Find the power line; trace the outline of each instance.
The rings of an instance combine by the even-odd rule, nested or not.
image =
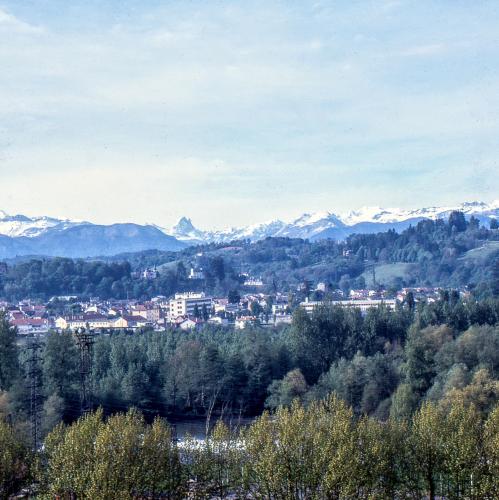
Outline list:
[[[76,342],[79,349],[80,357],[79,363],[80,381],[80,408],[82,416],[92,411],[90,377],[92,365],[92,349],[94,342],[94,334],[90,331],[87,332],[83,327],[75,331]]]
[[[32,445],[33,450],[36,451],[38,448],[41,432],[41,405],[42,399],[40,391],[41,391],[41,374],[40,363],[41,359],[37,352],[42,346],[38,341],[34,340],[27,345],[27,349],[31,351],[31,353],[27,361],[28,365],[28,373],[30,389],[30,421]]]

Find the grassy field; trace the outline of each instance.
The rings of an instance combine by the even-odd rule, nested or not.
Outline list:
[[[417,265],[410,263],[391,263],[389,264],[383,264],[375,266],[376,282],[377,284],[390,285],[397,277],[406,280],[410,277],[410,271]],[[373,274],[371,269],[362,274],[368,287],[373,287]]]
[[[492,257],[495,252],[499,251],[499,241],[489,241],[482,246],[471,250],[465,253],[460,259],[469,261],[470,260],[478,263],[482,262],[491,257]]]

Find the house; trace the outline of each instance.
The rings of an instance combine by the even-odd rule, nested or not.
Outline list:
[[[188,279],[193,280],[202,280],[206,277],[202,268],[196,268],[192,267],[188,276]]]
[[[247,287],[262,287],[264,284],[262,279],[248,276],[244,282],[243,285]]]
[[[247,327],[247,326],[251,326],[257,324],[258,320],[255,316],[240,316],[242,317],[236,319],[235,321],[235,325],[234,325],[236,329],[243,329]]]
[[[220,313],[236,313],[239,309],[239,303],[230,303],[227,298],[218,298],[213,300],[213,307],[215,314]]]
[[[142,317],[143,318],[150,322],[154,322],[159,320],[161,316],[161,311],[160,307],[150,304],[146,305],[140,304],[136,304],[138,305],[133,306],[131,312],[132,316]]]
[[[201,326],[203,323],[202,321],[196,318],[192,319],[191,318],[187,318],[179,323],[178,322],[178,327],[183,330],[192,330]]]
[[[228,326],[229,322],[227,318],[223,318],[219,316],[215,316],[208,319],[208,323],[211,324],[221,326]]]
[[[17,328],[19,334],[44,333],[48,331],[49,327],[49,321],[44,318],[21,318],[9,321],[12,326]]]
[[[144,327],[148,325],[148,321],[144,318],[140,316],[129,316],[125,315],[112,320],[112,328],[119,329],[134,329]]]
[[[141,277],[144,279],[148,280],[152,280],[156,279],[159,275],[159,273],[156,268],[151,268],[153,269],[148,268],[150,269],[146,269],[141,272]]]

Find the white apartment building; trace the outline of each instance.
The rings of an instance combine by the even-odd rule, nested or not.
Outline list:
[[[175,298],[169,301],[169,317],[171,322],[180,316],[194,316],[196,305],[200,313],[204,305],[209,312],[211,312],[213,300],[212,297],[207,297],[204,292],[197,293],[193,292],[186,292],[184,293],[179,293],[175,294]]]

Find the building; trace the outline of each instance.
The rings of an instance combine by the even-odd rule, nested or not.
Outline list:
[[[243,329],[247,327],[248,326],[252,326],[257,324],[258,323],[258,319],[254,316],[244,316],[237,318],[234,325],[236,329]]]
[[[214,316],[208,319],[208,324],[211,324],[221,326],[228,326],[229,324],[229,322],[227,318],[225,318],[218,316]]]
[[[204,271],[200,268],[196,268],[192,267],[188,276],[188,279],[193,280],[202,280],[205,278]]]
[[[179,293],[175,294],[175,298],[170,300],[169,305],[169,315],[170,321],[174,321],[177,317],[182,316],[193,317],[196,309],[201,313],[204,307],[209,313],[211,312],[213,301],[212,297],[207,297],[204,292],[197,293],[191,292],[187,292],[183,293]]]
[[[325,301],[309,301],[301,302],[300,305],[306,312],[310,314],[317,308],[325,305],[338,306],[350,308],[358,308],[362,313],[366,313],[369,309],[383,306],[392,311],[396,306],[397,302],[396,300],[372,300],[368,299],[366,300],[344,300],[324,302]]]
[[[196,318],[192,319],[191,318],[187,318],[179,323],[178,322],[178,327],[183,330],[192,330],[201,326],[203,323],[202,321]]]
[[[290,311],[289,304],[280,302],[272,305],[272,314],[275,315],[281,315],[288,314]]]
[[[243,284],[244,286],[249,287],[262,287],[264,284],[262,279],[260,278],[252,277],[248,276],[245,280]]]
[[[49,321],[44,318],[19,318],[17,319],[10,320],[10,324],[14,327],[16,327],[19,334],[42,333],[46,333],[49,329]]]
[[[82,314],[84,315],[66,316],[59,316],[55,321],[55,325],[57,329],[62,330],[70,329],[73,330],[79,328],[84,328],[88,327],[92,329],[112,328],[113,322],[105,316],[98,314]]]
[[[156,268],[149,268],[142,271],[140,276],[144,279],[147,280],[152,280],[156,279],[159,275],[159,273]]]

